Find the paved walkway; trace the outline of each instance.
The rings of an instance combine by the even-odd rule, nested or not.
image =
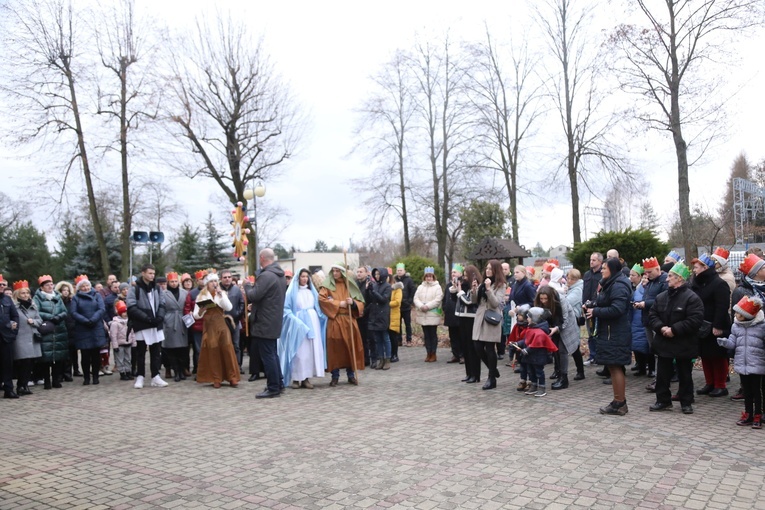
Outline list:
[[[441,349],[438,363],[425,364],[423,348],[400,348],[401,361],[388,372],[363,371],[359,388],[344,384],[329,389],[329,377],[319,381],[314,390],[286,390],[280,399],[254,400],[262,381],[217,390],[189,381],[136,391],[116,376],[102,377],[102,385],[82,387],[78,379],[59,390],[34,389],[35,394],[16,401],[0,400],[0,509],[303,508],[627,508],[765,508],[762,493],[765,470],[765,432],[734,426],[743,405],[726,399],[698,398],[695,415],[682,415],[677,405],[672,412],[648,413],[653,396],[643,390],[647,378],[628,377],[629,414],[625,417],[601,416],[596,409],[610,401],[611,390],[587,367],[587,379],[542,398],[527,397],[515,391],[517,379],[504,364],[496,391],[459,383],[464,367],[445,363],[449,353]]]

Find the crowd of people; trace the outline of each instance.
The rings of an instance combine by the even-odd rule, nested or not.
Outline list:
[[[333,265],[328,275],[300,268],[296,276],[280,267],[271,249],[259,252],[260,271],[239,283],[230,270],[201,270],[192,275],[171,272],[159,277],[149,263],[129,285],[109,276],[104,286],[92,284],[86,275],[55,284],[49,275],[39,276],[34,292],[27,281],[15,281],[10,289],[0,274],[0,365],[5,399],[32,394],[31,387],[58,388],[80,376],[84,385],[99,385],[99,377],[112,374],[112,367],[138,390],[147,384],[145,361],[148,350],[151,387],[162,388],[195,375],[196,383],[237,387],[243,374],[243,353],[250,353],[250,382],[265,376],[266,388],[256,398],[278,398],[285,387],[312,389],[314,380],[330,374],[329,387],[338,386],[342,369],[350,385],[359,385],[358,371],[368,368],[387,372],[398,359],[398,346],[412,346],[412,317],[421,326],[427,363],[437,362],[438,326],[447,327],[452,355],[447,363],[464,364],[464,383],[481,383],[483,366],[487,367],[482,390],[496,389],[501,359],[520,377],[516,390],[530,396],[545,397],[548,390],[569,389],[569,357],[573,358],[576,370],[573,381],[585,379],[585,365],[603,366],[595,373],[613,388],[613,401],[599,409],[602,414],[624,416],[628,411],[626,393],[627,370],[650,379],[644,389],[657,395],[649,411],[666,411],[678,401],[683,413],[692,414],[696,396],[721,397],[728,395],[729,361],[732,357],[741,385],[733,400],[744,400],[745,409],[737,424],[761,428],[765,366],[765,320],[762,309],[765,292],[765,259],[751,252],[739,266],[741,277],[738,283],[728,265],[729,252],[720,247],[711,254],[702,254],[687,263],[672,251],[661,262],[653,256],[628,268],[615,250],[592,254],[585,275],[576,269],[562,270],[554,258],[545,263],[537,279],[536,269],[489,259],[482,271],[474,265],[455,264],[445,284],[437,282],[434,267],[426,267],[417,286],[403,263],[393,268],[360,266],[352,274],[344,264]],[[696,359],[700,358],[706,384],[694,391],[692,371]],[[587,337],[586,361],[580,347],[583,330]],[[553,372],[546,378],[546,365],[552,365]],[[670,383],[679,382],[674,395]]]

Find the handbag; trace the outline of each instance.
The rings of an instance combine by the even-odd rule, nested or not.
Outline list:
[[[484,316],[484,321],[491,325],[499,325],[502,321],[502,314],[494,310],[486,309]]]
[[[54,333],[55,331],[55,324],[51,321],[46,320],[42,322],[42,323],[37,329],[37,333],[42,336]]]

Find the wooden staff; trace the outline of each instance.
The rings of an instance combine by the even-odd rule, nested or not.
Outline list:
[[[349,305],[350,329],[351,362],[353,372],[356,379],[358,381],[359,376],[357,372],[355,354],[354,336],[353,331],[354,331],[353,324],[354,319],[352,312],[352,305]],[[343,251],[344,261],[344,265],[346,269],[346,286],[348,290],[349,296],[352,299],[350,291],[350,284],[347,275],[348,268],[347,259],[347,249],[344,248]]]
[[[245,282],[242,287],[243,289],[243,296],[245,308],[244,311],[245,324],[244,325],[245,333],[245,337],[249,337],[249,316],[247,299],[246,288],[249,282],[248,278],[247,261],[247,256],[245,255],[244,261],[244,265],[243,269],[244,277]]]

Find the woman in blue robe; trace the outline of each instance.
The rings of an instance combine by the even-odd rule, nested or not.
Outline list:
[[[293,388],[313,388],[310,377],[323,377],[326,367],[326,331],[327,317],[320,309],[317,291],[312,284],[309,271],[302,267],[298,272],[298,277],[293,279],[288,288],[285,298],[282,333],[278,343],[278,353],[285,386],[291,382]]]

